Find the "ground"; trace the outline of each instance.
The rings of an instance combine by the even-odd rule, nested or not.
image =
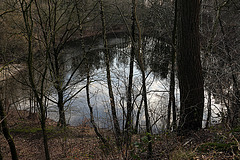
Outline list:
[[[219,125],[209,128],[211,129],[205,129],[195,132],[189,132],[187,136],[179,136],[174,133],[165,132],[152,137],[153,147],[153,155],[152,159],[170,159],[174,160],[193,159],[239,159],[240,147],[239,143],[240,137],[240,127],[233,130],[229,129],[226,125]],[[51,159],[56,160],[88,159],[122,159],[127,153],[123,150],[121,151],[117,148],[115,146],[113,141],[111,141],[111,151],[106,151],[95,134],[93,129],[86,124],[79,126],[68,126],[65,132],[61,129],[57,127],[57,123],[48,119],[47,122],[47,129],[49,141],[48,143],[51,156]],[[44,152],[40,124],[36,114],[29,117],[27,111],[10,111],[8,115],[9,128],[14,139],[19,157],[20,160],[44,160]],[[146,152],[147,140],[146,135],[142,134],[133,136],[132,144],[129,150],[128,159],[146,159]],[[8,160],[12,158],[10,152],[7,142],[1,133],[0,135],[0,145],[4,160]],[[107,139],[112,139],[111,132],[102,129],[102,132]]]

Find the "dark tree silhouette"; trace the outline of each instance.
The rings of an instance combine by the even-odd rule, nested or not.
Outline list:
[[[4,110],[4,108],[2,104],[2,100],[0,100],[0,122],[2,129],[3,134],[9,145],[12,157],[12,160],[18,160],[18,157],[14,141],[11,135],[10,134],[9,127],[8,129],[7,121],[5,115],[6,117]],[[2,157],[0,154],[0,159],[2,159]]]
[[[202,70],[200,56],[199,28],[199,22],[200,0],[178,0],[178,4],[177,39],[177,52],[178,73],[180,92],[180,99],[181,103],[180,110],[180,118],[179,127],[180,131],[196,130],[202,127],[203,112],[204,104],[204,92]]]

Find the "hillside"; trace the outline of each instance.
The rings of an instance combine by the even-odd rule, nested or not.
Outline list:
[[[172,160],[183,159],[239,159],[239,151],[240,129],[230,130],[222,124],[208,129],[203,129],[197,132],[193,132],[186,136],[178,136],[173,133],[163,133],[158,135],[154,135],[153,142],[153,149],[154,153],[152,159],[174,159]],[[123,159],[124,151],[120,151],[116,148],[111,146],[112,150],[104,151],[103,145],[99,141],[96,136],[93,129],[89,126],[85,124],[76,127],[68,126],[65,132],[57,127],[57,123],[48,119],[47,122],[47,128],[51,158],[55,160],[60,159],[66,160],[77,159]],[[37,159],[39,160],[44,159],[44,151],[42,142],[41,129],[36,115],[28,116],[28,112],[24,111],[10,111],[8,117],[9,126],[16,145],[17,151],[21,160],[33,160]],[[144,135],[135,135],[132,141],[132,147],[128,159],[145,159],[146,154],[145,149],[147,143]],[[3,159],[11,159],[11,156],[7,142],[2,135],[0,135],[1,149],[3,155]],[[101,131],[111,140],[111,134],[105,130]]]

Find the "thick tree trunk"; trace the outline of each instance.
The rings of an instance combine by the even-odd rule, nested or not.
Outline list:
[[[6,120],[4,108],[2,104],[2,102],[0,99],[0,118],[2,129],[2,133],[3,131],[4,136],[7,141],[9,145],[12,157],[13,160],[18,160],[18,156],[17,153],[13,139],[10,134],[9,129],[7,125],[7,120]],[[0,154],[0,158],[1,160],[1,156]]]
[[[200,4],[200,0],[178,0],[178,11],[177,34],[177,49],[178,53],[177,55],[178,69],[178,73],[180,92],[180,99],[181,103],[180,110],[180,120],[179,127],[180,131],[195,130],[202,128],[202,124],[204,103],[204,86],[202,71],[200,56],[199,28],[199,20]]]
[[[64,108],[63,95],[63,91],[59,90],[61,91],[58,91],[58,102],[59,116],[59,120],[58,125],[62,128],[66,127],[66,123],[65,112]]]
[[[59,52],[56,51],[54,54],[54,66],[52,66],[53,70],[55,69],[54,74],[54,76],[56,80],[55,89],[56,89],[58,94],[57,93],[58,97],[58,102],[57,106],[58,104],[59,116],[59,120],[58,124],[61,128],[65,128],[66,126],[65,112],[64,107],[64,102],[63,91],[62,86],[63,82],[62,78],[63,79],[60,73],[61,71],[60,72],[59,61]]]

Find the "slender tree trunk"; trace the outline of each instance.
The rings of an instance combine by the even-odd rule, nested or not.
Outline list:
[[[33,97],[32,99],[33,95],[32,97],[32,91],[30,90],[29,104],[29,116],[27,117],[31,118],[32,114],[32,110],[33,104],[32,106],[33,102],[32,104]]]
[[[200,56],[199,26],[199,25],[200,0],[178,0],[178,6],[177,39],[177,49],[178,53],[177,57],[178,67],[178,75],[180,91],[180,104],[181,102],[180,110],[180,114],[179,131],[196,130],[202,128],[202,124],[204,104],[204,85],[202,71]]]
[[[103,136],[98,129],[97,124],[96,124],[94,119],[93,108],[91,104],[90,97],[89,84],[90,86],[90,71],[89,62],[90,62],[88,58],[87,60],[87,65],[86,63],[87,71],[87,80],[86,87],[87,103],[89,108],[90,114],[90,121],[93,126],[95,132],[98,137],[102,142],[105,146],[108,151],[110,146],[108,143],[108,142]],[[82,26],[80,22],[79,23],[80,27],[81,39],[82,50],[84,51],[84,56],[86,57],[85,45],[84,45],[82,30]]]
[[[175,68],[176,50],[176,37],[177,19],[177,0],[175,0],[175,7],[174,20],[174,24],[172,34],[172,51],[171,60],[172,64],[171,65],[170,82],[170,88],[169,99],[168,110],[168,114],[167,129],[170,129],[171,109],[172,109],[173,120],[172,125],[173,126],[173,130],[175,130],[177,125],[176,115],[176,111],[175,94]]]
[[[138,108],[138,109],[136,117],[136,122],[134,132],[135,133],[137,134],[138,132],[139,120],[142,107],[143,101],[143,96],[140,103],[140,104]]]
[[[167,130],[168,130],[172,129],[170,128],[171,114],[171,109],[172,105],[171,102],[172,104],[171,96],[171,92],[170,94],[171,90],[171,89],[170,90],[169,95],[169,101],[167,111]],[[170,87],[171,88],[171,83],[170,82]]]
[[[150,119],[148,109],[147,95],[146,82],[145,68],[144,57],[141,51],[141,45],[142,41],[141,36],[141,29],[138,22],[137,17],[136,18],[136,22],[137,28],[139,33],[137,34],[139,35],[138,40],[138,46],[136,54],[137,61],[140,68],[141,73],[142,77],[142,89],[143,87],[142,93],[144,106],[145,112],[146,129],[147,133],[148,143],[147,158],[150,159],[151,159],[152,155],[152,144],[151,135],[152,133]]]
[[[151,159],[152,155],[152,147],[151,132],[152,134],[150,120],[148,110],[147,95],[146,87],[145,72],[146,71],[142,70],[143,68],[141,69],[142,75],[142,76],[143,94],[142,92],[144,100],[145,117],[146,123],[146,127],[148,142],[148,159]]]
[[[172,57],[172,60],[171,72],[170,79],[170,90],[169,97],[168,110],[167,125],[167,129],[170,130],[171,130],[170,124],[171,118],[171,109],[173,113],[173,124],[172,122],[173,130],[177,129],[176,128],[176,112],[175,95],[175,63],[174,65],[175,61],[175,56],[171,55],[174,57],[174,61]],[[172,53],[175,54],[175,53],[176,52]]]
[[[43,137],[44,148],[45,152],[45,156],[46,160],[50,160],[50,155],[48,147],[48,140],[46,130],[46,122],[45,111],[42,110],[41,113],[41,126]],[[43,107],[42,105],[41,109]]]
[[[2,129],[2,133],[3,131],[4,136],[7,141],[9,145],[12,157],[12,160],[18,160],[18,157],[15,145],[13,139],[10,134],[9,129],[7,125],[7,121],[5,115],[6,117],[4,109],[2,102],[2,100],[0,100],[0,118]],[[1,151],[0,154],[0,159],[2,158],[1,155]]]
[[[131,49],[130,64],[129,79],[127,93],[127,114],[125,128],[125,142],[128,149],[128,146],[131,142],[132,127],[132,114],[133,110],[132,97],[132,90],[133,72],[134,62],[135,52],[135,48],[136,40],[135,36],[136,18],[136,1],[134,0],[132,0],[132,21],[131,44]]]
[[[95,132],[98,137],[107,148],[108,150],[110,146],[109,145],[107,141],[102,135],[99,131],[96,124],[94,120],[93,109],[91,105],[90,98],[89,90],[90,78],[89,71],[89,67],[86,68],[88,69],[87,76],[87,83],[86,88],[87,102],[90,112],[90,121],[93,126]]]
[[[205,128],[209,128],[211,124],[211,91],[208,91],[208,101],[207,105],[208,113],[207,117],[206,124]]]
[[[40,90],[41,90],[40,93],[38,91],[36,85],[34,81],[33,66],[33,55],[32,46],[33,26],[33,21],[31,7],[33,0],[30,1],[29,4],[24,0],[25,1],[21,1],[19,0],[20,6],[21,4],[21,9],[24,20],[24,23],[27,35],[28,45],[28,57],[27,61],[28,69],[28,76],[32,91],[33,91],[35,97],[36,97],[40,112],[40,119],[43,137],[43,140],[45,152],[45,156],[46,160],[50,160],[50,156],[48,148],[47,138],[46,131],[46,124],[45,126],[46,120],[45,113],[46,109],[43,103],[43,92],[44,84],[46,76],[47,71],[47,67],[45,66],[44,72],[42,75]]]
[[[110,101],[111,109],[112,113],[113,121],[116,137],[117,144],[120,148],[121,144],[121,140],[120,135],[121,137],[121,132],[117,116],[115,104],[114,96],[113,92],[111,79],[110,66],[110,58],[108,46],[107,41],[106,32],[106,28],[104,12],[102,0],[99,0],[100,8],[100,12],[102,24],[102,30],[104,46],[105,62],[106,66],[107,78],[108,89]]]

